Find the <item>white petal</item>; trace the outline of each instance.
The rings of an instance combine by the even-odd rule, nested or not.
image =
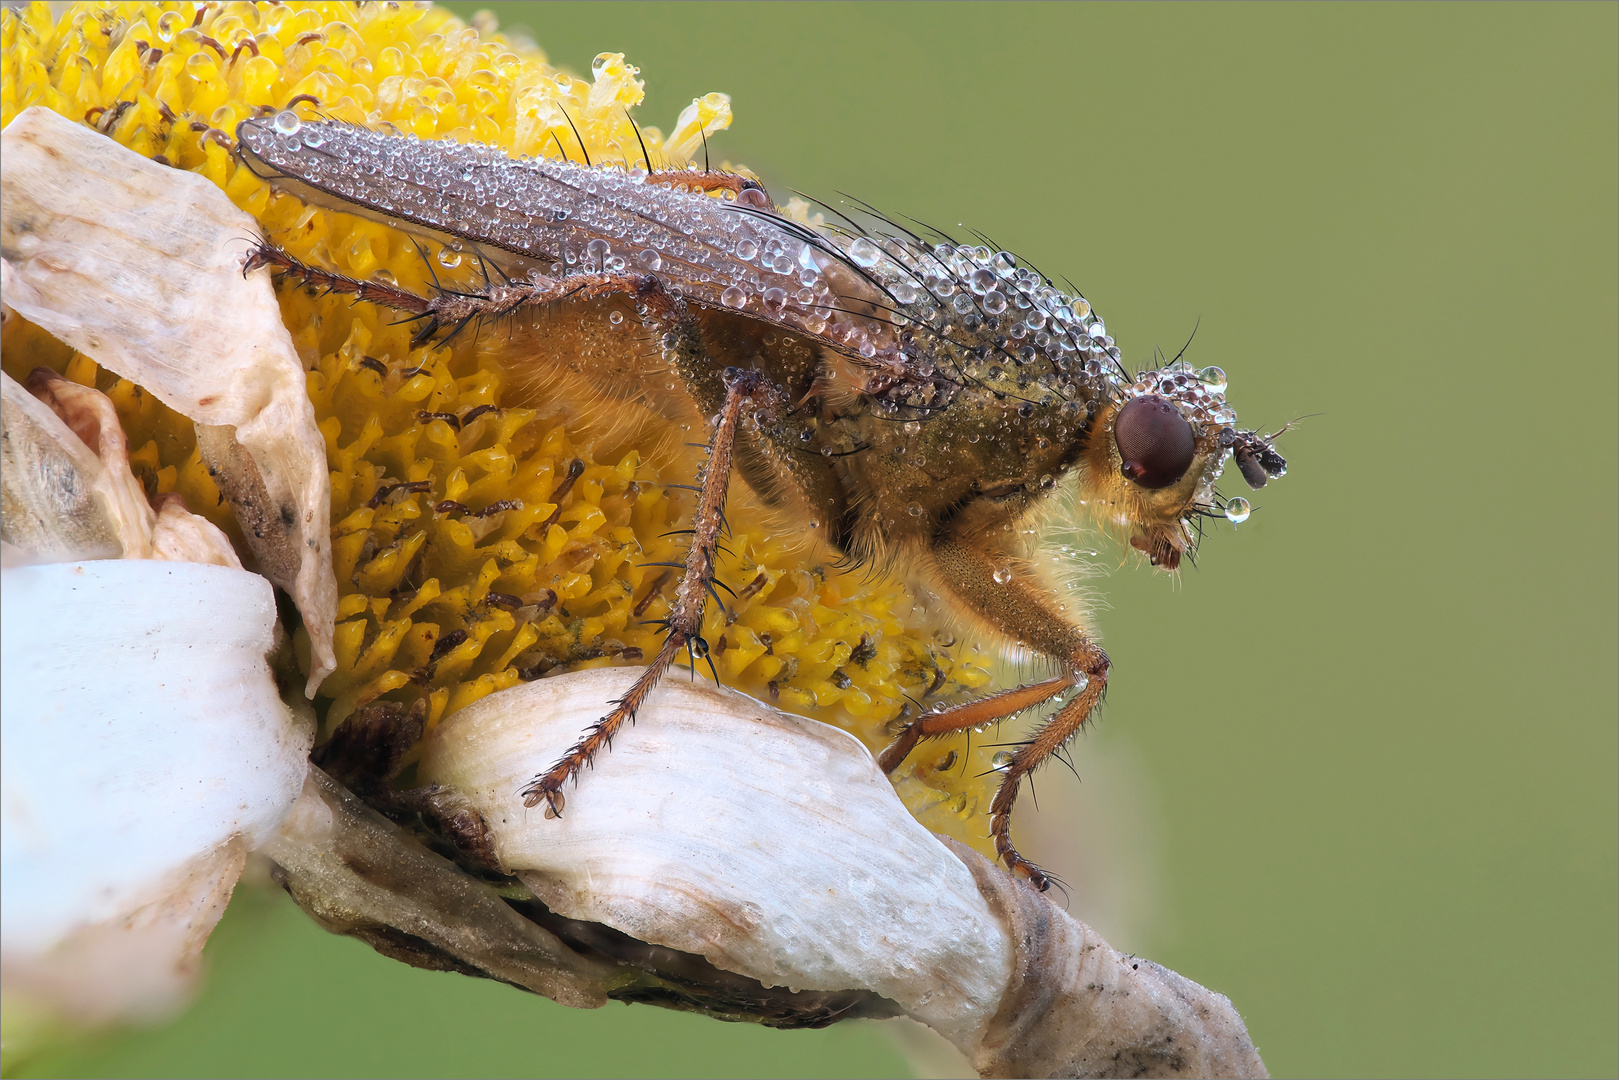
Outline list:
[[[121,560],[6,568],[0,587],[0,667],[0,722],[3,726],[0,863],[4,892],[0,931],[6,954],[40,952],[87,925],[121,917],[160,898],[171,875],[237,837],[249,848],[268,836],[300,792],[312,733],[281,702],[264,656],[271,647],[275,608],[269,582],[241,570],[187,563]]]
[[[517,793],[578,737],[581,717],[598,717],[640,672],[632,669],[600,669],[539,681],[492,695],[446,719],[427,746],[419,771],[422,781],[449,784],[468,796],[493,831],[498,856],[554,911],[571,918],[604,923],[641,940],[703,955],[713,963],[771,986],[825,990],[874,989],[961,1046],[970,1046],[999,1004],[1011,970],[1011,943],[965,865],[907,813],[867,750],[846,733],[708,684],[669,677],[568,796],[563,817],[547,821],[541,808],[525,810]]]
[[[305,374],[285,328],[267,274],[241,275],[241,256],[259,227],[212,183],[192,173],[160,165],[79,124],[38,106],[23,110],[0,135],[6,206],[0,229],[6,252],[0,283],[6,305],[201,425],[213,428],[212,441],[245,449],[230,478],[263,494],[251,536],[264,535],[258,554],[268,576],[287,589],[303,613],[315,653],[309,692],[335,667],[331,642],[337,596],[329,543],[329,481],[324,446],[305,387]]]
[[[104,469],[100,460],[51,409],[9,376],[0,372],[0,421],[5,435],[0,442],[0,515],[9,557],[28,562],[120,557],[123,546],[102,482]]]

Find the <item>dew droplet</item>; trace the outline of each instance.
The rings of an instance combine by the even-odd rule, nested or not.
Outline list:
[[[660,269],[662,264],[662,259],[657,251],[648,248],[641,251],[637,257],[638,264],[643,268],[649,271],[656,271]]]
[[[1005,772],[1010,768],[1013,760],[1013,756],[1010,752],[1002,750],[994,754],[991,760],[991,767],[998,772]]]
[[[310,148],[319,148],[325,143],[325,135],[317,128],[312,127],[303,133],[302,141],[303,145]]]
[[[277,113],[272,122],[273,129],[280,135],[289,136],[298,133],[302,126],[302,122],[296,114],[289,110],[284,110]]]
[[[462,255],[458,252],[451,250],[448,246],[440,249],[437,256],[437,261],[443,268],[452,269],[458,267],[462,262]]]
[[[609,321],[611,325],[618,326],[623,323],[624,319],[623,313],[618,311],[614,311],[609,314]]]
[[[744,261],[751,261],[757,256],[759,249],[757,243],[750,239],[745,238],[738,241],[735,247],[735,251],[738,258]]]
[[[849,247],[848,252],[852,260],[859,266],[868,267],[875,265],[880,258],[882,254],[879,248],[867,238],[859,237],[854,240]]]
[[[1010,583],[1013,577],[1013,573],[1009,566],[1000,566],[995,569],[992,575],[995,582],[1002,585]]]
[[[1217,366],[1210,366],[1198,371],[1198,378],[1206,388],[1215,393],[1223,393],[1226,389],[1228,384],[1225,372]]]
[[[747,301],[747,295],[742,289],[735,286],[730,286],[724,290],[721,296],[722,303],[729,308],[743,308]]]
[[[923,508],[919,503],[913,502],[908,505],[907,510],[908,514],[913,517],[920,517],[923,512]]]
[[[157,22],[156,30],[160,40],[167,42],[172,41],[176,34],[186,26],[185,16],[176,11],[169,11],[159,18]]]
[[[1233,497],[1227,501],[1224,510],[1226,518],[1234,524],[1239,524],[1247,520],[1251,514],[1251,508],[1249,502],[1243,497]]]

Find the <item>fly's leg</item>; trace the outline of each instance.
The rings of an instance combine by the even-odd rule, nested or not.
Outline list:
[[[938,583],[995,628],[1064,664],[1065,671],[1053,678],[1005,691],[913,721],[878,759],[885,772],[895,770],[919,741],[973,728],[1011,716],[1070,691],[1076,691],[1039,730],[1013,753],[991,807],[991,832],[998,855],[1011,871],[1024,875],[1042,892],[1051,886],[1051,877],[1017,852],[1010,838],[1011,814],[1023,780],[1081,730],[1105,695],[1110,663],[1102,649],[1089,639],[1084,628],[1059,615],[1053,599],[1032,575],[1015,573],[1005,584],[995,579],[1004,559],[995,551],[961,537],[944,537],[931,548]]]
[[[633,720],[638,709],[684,647],[694,660],[708,657],[708,646],[700,632],[707,597],[713,586],[718,543],[723,522],[723,510],[739,422],[746,402],[762,396],[766,386],[759,372],[732,368],[724,372],[725,398],[710,444],[709,459],[703,473],[692,541],[666,624],[667,634],[658,653],[622,698],[575,743],[547,772],[537,777],[522,791],[525,807],[547,803],[546,817],[559,817],[564,805],[562,787],[606,747],[625,722]],[[696,323],[687,316],[684,329],[668,331],[688,338],[687,344],[702,346]]]
[[[649,275],[586,274],[490,287],[478,294],[443,290],[425,297],[383,282],[365,282],[304,264],[281,249],[266,242],[250,252],[244,271],[269,266],[310,285],[415,315],[426,323],[415,339],[422,342],[444,325],[459,328],[474,319],[503,317],[525,307],[574,298],[589,299],[617,295],[632,298],[647,330],[658,339],[701,407],[717,403],[719,412],[703,473],[691,545],[666,623],[667,635],[661,648],[627,693],[545,773],[534,778],[522,793],[526,807],[547,803],[547,817],[559,817],[564,805],[563,786],[609,744],[617,731],[632,718],[683,648],[694,660],[707,657],[708,647],[700,632],[707,597],[713,589],[718,545],[738,430],[746,402],[766,406],[771,390],[760,372],[735,368],[718,371],[707,353],[699,325],[682,300],[667,291],[656,277]]]
[[[772,204],[767,192],[758,181],[737,174],[707,170],[685,169],[656,171],[648,174],[646,182],[668,186],[682,185],[701,192],[730,191],[741,204],[759,207],[767,207]]]
[[[942,711],[928,713],[909,724],[878,758],[878,763],[885,773],[891,772],[899,766],[920,741],[980,727],[1042,704],[1074,686],[1073,676],[1064,674],[1035,683],[1028,684],[983,697]]]
[[[411,339],[412,348],[431,339],[442,329],[451,327],[450,338],[474,320],[504,318],[523,308],[544,305],[570,299],[586,300],[615,295],[633,297],[655,315],[665,312],[662,323],[675,302],[650,275],[591,273],[496,284],[491,282],[478,293],[441,289],[424,296],[382,281],[361,280],[305,264],[276,245],[264,241],[250,250],[244,263],[244,274],[265,266],[310,286],[412,315],[422,323]]]

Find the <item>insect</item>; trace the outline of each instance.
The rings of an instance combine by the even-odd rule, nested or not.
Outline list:
[[[1079,731],[1104,698],[1110,659],[1028,565],[1017,545],[1018,526],[1070,476],[1099,521],[1168,572],[1193,552],[1203,516],[1246,516],[1244,500],[1223,501],[1212,487],[1230,457],[1255,488],[1286,469],[1269,436],[1237,427],[1219,368],[1196,371],[1178,361],[1133,375],[1085,298],[1065,292],[1011,254],[907,229],[875,212],[839,227],[812,227],[786,217],[756,182],[726,173],[599,167],[549,159],[512,159],[499,148],[403,138],[283,113],[239,125],[238,150],[254,172],[310,201],[384,220],[419,236],[471,245],[485,269],[483,285],[418,295],[385,280],[360,281],[302,263],[272,244],[261,244],[248,261],[420,320],[417,343],[520,312],[565,304],[581,330],[514,331],[513,349],[538,371],[579,380],[593,393],[672,416],[696,417],[711,427],[691,541],[661,647],[627,694],[522,793],[526,804],[562,814],[565,786],[608,745],[684,649],[694,666],[708,654],[701,631],[732,472],[851,561],[900,565],[930,581],[965,618],[1053,662],[1053,676],[911,720],[878,760],[891,773],[919,741],[985,725],[1062,698],[1055,712],[1012,754],[991,807],[991,831],[1000,859],[1043,891],[1052,879],[1012,846],[1011,815],[1022,781]],[[640,322],[638,339],[590,333],[591,323],[628,313]]]

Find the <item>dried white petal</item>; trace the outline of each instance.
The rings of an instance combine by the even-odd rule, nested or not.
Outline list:
[[[103,468],[99,460],[50,408],[7,375],[0,373],[0,535],[7,546],[7,556],[30,561],[117,558],[123,550],[103,495],[96,492]]]
[[[121,544],[124,558],[150,558],[152,533],[157,517],[129,464],[126,439],[111,399],[92,387],[83,386],[43,369],[28,377],[29,389],[62,420],[81,444],[97,456],[101,469],[93,483]]]
[[[305,377],[265,273],[244,279],[240,270],[244,244],[257,234],[257,224],[201,176],[157,164],[42,107],[21,112],[0,137],[4,183],[0,190],[0,241],[5,252],[0,295],[17,312],[202,425],[224,429],[249,455],[268,504],[255,507],[263,523],[273,526],[256,552],[265,569],[297,602],[313,642],[310,694],[335,666],[331,642],[337,595],[329,548],[329,484],[324,447],[305,388]]]
[[[44,952],[8,948],[4,955],[4,982],[7,1008],[19,1007],[51,1013],[51,1019],[86,1028],[117,1022],[142,1023],[164,1020],[186,1005],[194,988],[203,946],[224,910],[244,866],[248,847],[238,834],[174,868],[144,893],[148,898],[120,916],[79,927]]]
[[[242,569],[241,563],[227,536],[208,520],[185,509],[184,500],[177,495],[159,496],[159,506],[150,542],[153,559],[207,564]]]
[[[578,737],[582,717],[594,718],[638,676],[636,670],[600,669],[539,681],[492,695],[448,718],[429,741],[418,772],[423,782],[449,784],[467,796],[491,827],[498,857],[551,909],[568,917],[607,924],[640,940],[702,955],[717,966],[774,986],[815,990],[871,989],[965,1048],[998,1009],[1011,969],[1011,942],[963,863],[909,815],[866,749],[846,733],[708,684],[669,678],[568,798],[562,818],[547,821],[541,808],[526,811],[516,793]]]
[[[151,505],[129,465],[126,440],[110,398],[41,368],[28,378],[34,394],[0,372],[4,412],[0,440],[5,455],[0,463],[0,483],[5,495],[0,514],[0,531],[20,562],[55,562],[119,556],[212,564],[240,569],[241,563],[225,534],[209,521],[186,510],[183,498],[175,494],[159,495],[157,508]]]
[[[180,562],[110,560],[6,568],[3,573],[0,637],[0,725],[3,729],[3,795],[0,800],[0,876],[5,889],[0,938],[7,959],[45,954],[95,924],[118,922],[155,903],[194,912],[212,893],[190,881],[197,862],[230,843],[252,848],[271,833],[300,792],[313,732],[280,699],[265,658],[272,644],[275,608],[269,582],[242,570]],[[234,873],[223,879],[227,896]]]

